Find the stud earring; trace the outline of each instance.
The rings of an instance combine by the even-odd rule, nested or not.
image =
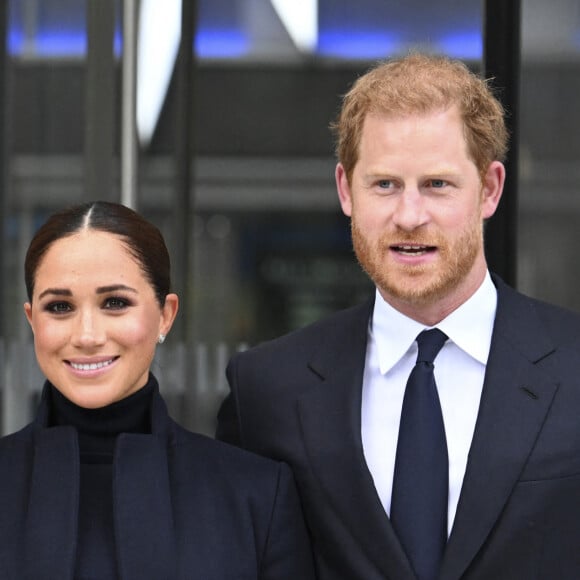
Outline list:
[[[158,338],[158,344],[163,344],[166,338],[166,335],[162,334],[160,334]]]

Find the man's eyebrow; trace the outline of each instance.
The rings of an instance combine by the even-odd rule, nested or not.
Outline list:
[[[457,170],[449,167],[441,167],[439,168],[435,168],[435,171],[430,171],[425,174],[427,177],[432,176],[439,176],[437,175],[451,177],[459,175],[461,173]]]

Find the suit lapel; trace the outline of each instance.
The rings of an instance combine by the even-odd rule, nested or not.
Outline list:
[[[313,390],[299,400],[299,413],[305,443],[310,463],[335,512],[339,515],[357,543],[376,567],[381,577],[402,580],[414,578],[408,562],[380,501],[364,458],[361,435],[361,395],[366,348],[368,320],[372,310],[372,302],[352,311],[352,315],[345,325],[337,326],[336,332],[317,352],[311,361],[309,368],[323,380],[319,388]]]
[[[479,412],[456,516],[442,566],[441,580],[459,579],[482,546],[498,519],[515,485],[536,440],[557,389],[557,383],[542,368],[542,364],[555,349],[544,333],[543,328],[528,300],[507,287],[498,280],[498,308]]]

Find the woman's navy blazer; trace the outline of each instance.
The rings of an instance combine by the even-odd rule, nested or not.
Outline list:
[[[312,556],[292,476],[287,466],[254,455],[183,429],[168,416],[166,406],[156,388],[152,400],[152,434],[122,434],[118,436],[113,463],[113,496],[114,528],[119,580],[299,580],[313,580]],[[0,579],[5,580],[74,580],[79,494],[79,454],[76,430],[71,427],[47,427],[48,408],[46,387],[36,420],[18,432],[0,439]]]

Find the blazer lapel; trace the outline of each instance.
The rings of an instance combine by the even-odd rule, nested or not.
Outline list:
[[[115,449],[113,480],[115,532],[120,579],[158,580],[175,577],[176,555],[169,475],[168,447],[172,442],[172,430],[165,406],[157,392],[153,397],[152,434],[120,434]],[[46,394],[37,419],[38,428],[34,434],[34,454],[25,529],[23,579],[72,580],[76,562],[80,465],[77,433],[73,427],[58,427],[44,428],[47,416]]]
[[[72,427],[55,427],[47,429],[39,429],[35,434],[35,444],[28,510],[26,517],[24,576],[27,580],[49,579],[72,580],[76,561],[76,545],[78,514],[79,478],[79,453],[76,433]]]
[[[176,577],[176,551],[169,476],[168,447],[169,436],[165,431],[168,420],[165,408],[159,396],[155,394],[153,404],[153,434],[119,434],[115,450],[113,482],[115,530],[120,577],[125,580],[157,580]]]
[[[369,317],[372,311],[372,302],[354,310],[351,319],[339,329],[317,352],[310,364],[311,370],[323,380],[319,388],[310,391],[299,400],[299,412],[305,444],[311,465],[334,510],[340,515],[356,542],[378,569],[381,577],[405,580],[414,578],[411,568],[382,506],[364,458],[361,435],[361,396]]]
[[[498,519],[523,468],[540,430],[557,389],[557,383],[541,366],[555,348],[547,338],[528,300],[496,280],[498,287],[498,308],[479,412],[456,516],[442,565],[441,580],[459,579],[483,544]]]

